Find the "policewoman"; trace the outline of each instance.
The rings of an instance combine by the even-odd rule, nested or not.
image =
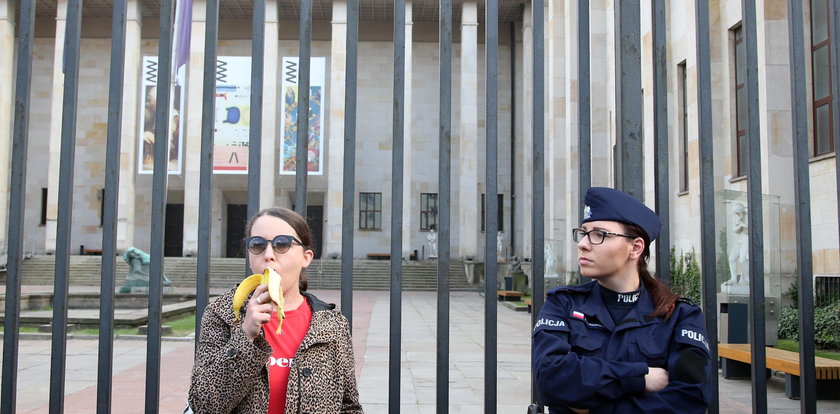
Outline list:
[[[584,217],[580,228],[573,229],[572,234],[578,245],[580,274],[595,280],[581,285],[561,287],[549,291],[532,335],[532,366],[542,403],[549,407],[551,413],[705,413],[707,406],[711,362],[701,309],[686,299],[679,298],[664,285],[652,277],[647,268],[651,244],[660,231],[660,220],[654,212],[627,194],[614,189],[593,187],[586,192]]]

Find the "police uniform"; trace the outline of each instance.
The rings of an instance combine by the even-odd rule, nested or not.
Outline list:
[[[687,299],[679,299],[670,318],[650,317],[655,307],[651,297],[641,282],[638,294],[631,297],[635,303],[618,322],[613,320],[604,299],[610,292],[595,280],[584,285],[560,287],[549,292],[532,334],[532,367],[542,403],[549,407],[551,413],[572,413],[569,408],[588,409],[590,413],[704,413],[708,407],[709,377],[712,367],[702,311]],[[659,233],[659,220],[651,210],[625,194],[613,189],[593,188],[587,192],[584,221],[608,220],[636,224],[648,233],[652,241]],[[659,392],[645,393],[645,378],[649,366],[662,368],[669,372],[669,384]]]

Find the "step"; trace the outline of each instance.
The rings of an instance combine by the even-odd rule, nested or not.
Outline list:
[[[390,262],[358,259],[353,262],[353,288],[359,290],[390,290]],[[432,291],[437,289],[437,262],[431,261],[412,262],[402,263],[402,290],[415,290]],[[244,266],[242,258],[211,258],[209,276],[209,285],[213,288],[232,287],[245,276]],[[101,256],[70,256],[70,284],[78,286],[99,286],[101,275]],[[35,256],[23,261],[21,281],[25,285],[50,285],[54,284],[55,266],[55,256]],[[315,260],[307,270],[311,288],[316,289],[339,289],[341,284],[341,260]],[[197,269],[197,258],[164,258],[164,273],[177,287],[194,286]],[[473,290],[477,288],[467,283],[463,263],[459,261],[453,261],[450,266],[450,282],[451,290]],[[128,272],[128,265],[119,258],[116,262],[116,285],[120,287]]]

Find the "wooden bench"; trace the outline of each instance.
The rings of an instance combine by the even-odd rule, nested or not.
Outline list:
[[[766,346],[766,368],[785,372],[785,387],[786,395],[792,399],[800,398],[799,387],[799,376],[800,372],[799,353]],[[825,358],[816,356],[815,361],[817,385],[816,390],[817,398],[828,399],[836,399],[840,398],[837,391],[840,387],[840,361]],[[752,362],[750,344],[734,344],[720,343],[718,347],[719,357],[733,360],[748,365]]]
[[[85,255],[96,255],[101,256],[102,254],[102,250],[100,249],[90,249],[86,248],[82,250],[84,256]]]
[[[528,312],[530,313],[532,310],[533,306],[533,302],[532,298],[528,298],[523,301],[523,302],[528,305]]]
[[[523,292],[507,290],[497,290],[498,301],[519,301],[523,295]]]

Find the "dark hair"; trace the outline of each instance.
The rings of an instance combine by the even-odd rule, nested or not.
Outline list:
[[[313,241],[311,229],[305,219],[300,215],[294,211],[283,207],[271,207],[259,211],[247,221],[245,228],[245,238],[250,237],[252,228],[255,221],[262,216],[270,216],[278,218],[286,222],[294,229],[303,245],[304,250],[315,250],[311,247]],[[308,278],[305,272],[306,269],[302,269],[299,278],[299,289],[306,292],[308,285]]]
[[[626,233],[643,239],[645,244],[644,250],[640,259],[637,263],[637,268],[640,280],[644,285],[645,289],[650,293],[654,307],[654,311],[648,316],[653,317],[662,317],[666,320],[669,319],[675,309],[678,296],[670,290],[667,286],[651,275],[648,269],[648,261],[650,257],[650,240],[646,232],[638,226],[628,223],[622,223]]]

